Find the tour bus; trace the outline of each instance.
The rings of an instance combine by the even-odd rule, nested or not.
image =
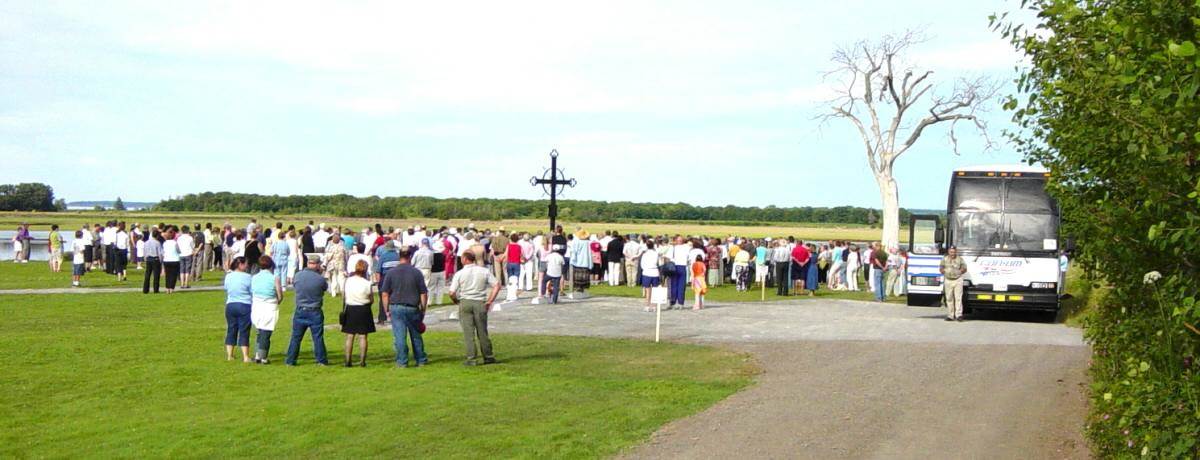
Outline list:
[[[964,278],[964,306],[967,311],[982,309],[1029,310],[1056,314],[1059,308],[1058,288],[1061,281],[1058,259],[1060,214],[1057,203],[1044,191],[1048,173],[1044,168],[1022,165],[998,165],[961,168],[952,172],[946,216],[912,215],[909,226],[908,297],[910,305],[940,304],[942,293],[942,278],[938,270],[940,260],[950,246],[955,246],[969,269]]]

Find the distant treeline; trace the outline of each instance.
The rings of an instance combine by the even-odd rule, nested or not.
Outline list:
[[[461,219],[484,221],[545,218],[547,214],[547,200],[438,198],[426,197],[356,197],[344,194],[336,195],[272,196],[223,192],[206,192],[166,200],[154,206],[153,210],[222,213],[255,213],[277,215],[300,214],[319,214],[349,217]],[[828,208],[814,207],[700,207],[682,203],[645,203],[562,200],[559,204],[559,220],[583,222],[672,221],[720,221],[728,223],[756,223],[773,222],[875,224],[879,216],[879,210],[845,206]],[[907,222],[909,210],[901,209],[901,221]]]
[[[61,200],[55,200],[53,188],[43,183],[22,183],[18,184],[0,184],[0,211],[55,211],[61,206],[65,207]]]

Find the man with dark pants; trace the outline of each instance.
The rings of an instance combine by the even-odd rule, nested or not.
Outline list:
[[[157,230],[152,230],[144,244],[145,270],[143,286],[143,293],[146,294],[150,293],[151,283],[151,278],[153,278],[153,292],[157,294],[159,292],[163,250],[161,241],[161,237]]]
[[[677,235],[675,238],[675,243],[672,247],[670,253],[670,261],[675,267],[675,273],[669,276],[670,283],[669,286],[670,308],[677,308],[682,309],[684,304],[686,287],[690,270],[688,260],[688,256],[692,247],[682,236]]]
[[[320,257],[308,257],[307,262],[307,269],[296,274],[293,281],[295,292],[295,308],[292,325],[292,334],[285,361],[287,366],[295,366],[298,358],[300,346],[306,330],[310,330],[314,344],[314,353],[317,364],[323,366],[328,365],[326,349],[323,340],[324,317],[322,308],[324,294],[328,288],[327,282],[320,273]]]
[[[491,364],[496,362],[487,329],[487,315],[501,287],[495,275],[488,270],[474,264],[475,254],[466,251],[462,257],[463,269],[455,274],[450,285],[450,298],[459,305],[460,321],[462,327],[466,352],[465,366],[475,366],[477,362],[476,338],[479,345],[478,353],[483,354],[483,364]]]
[[[398,265],[387,271],[379,288],[382,296],[382,305],[388,310],[388,319],[391,323],[396,353],[396,365],[399,369],[408,367],[408,336],[411,336],[413,355],[417,367],[426,365],[428,361],[424,348],[421,333],[418,329],[423,320],[428,304],[428,293],[423,274],[410,264],[410,254],[406,251],[400,251]],[[474,266],[482,270],[487,270],[480,266]]]
[[[790,288],[792,283],[790,271],[791,263],[791,256],[785,241],[781,239],[774,242],[775,247],[771,253],[771,259],[774,269],[774,278],[777,290],[777,296],[784,296],[789,295]]]

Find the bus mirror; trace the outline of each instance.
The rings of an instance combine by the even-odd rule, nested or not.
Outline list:
[[[1065,243],[1064,246],[1064,251],[1073,253],[1075,250],[1075,242],[1073,238],[1067,238]]]
[[[939,228],[934,231],[934,240],[936,244],[940,246],[944,243],[944,233],[943,229]]]

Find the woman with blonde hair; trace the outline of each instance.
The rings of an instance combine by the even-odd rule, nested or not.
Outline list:
[[[368,278],[368,262],[360,259],[355,265],[352,275],[346,280],[342,290],[344,294],[344,304],[343,311],[339,318],[342,332],[346,334],[344,367],[352,367],[353,346],[356,338],[359,344],[359,365],[366,368],[366,358],[368,351],[368,334],[376,332],[371,306],[373,302],[371,283]]]

